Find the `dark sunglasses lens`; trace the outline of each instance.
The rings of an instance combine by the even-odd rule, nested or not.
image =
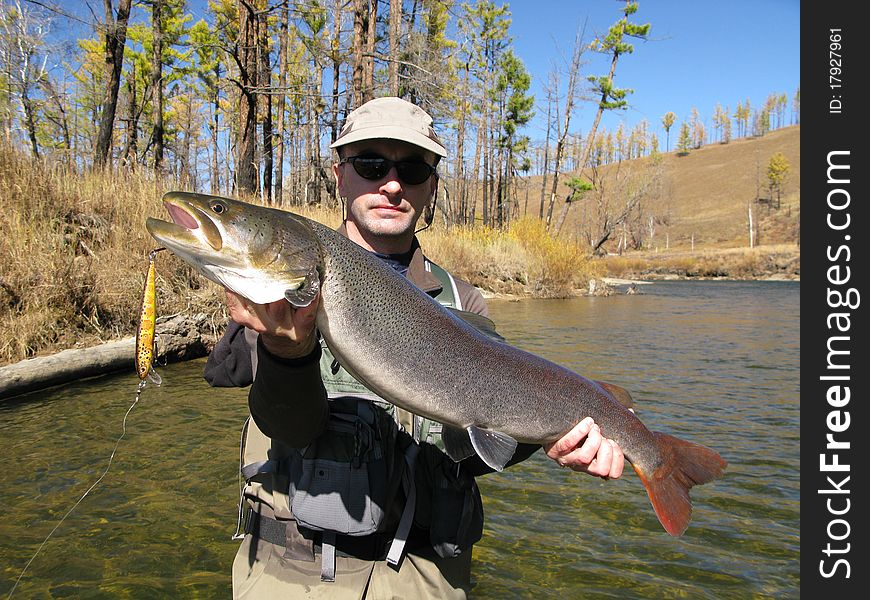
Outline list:
[[[432,172],[431,166],[423,162],[400,162],[396,163],[398,176],[403,181],[409,184],[414,185],[420,184],[426,181],[430,176]]]
[[[369,180],[381,180],[395,164],[399,179],[408,184],[415,185],[425,182],[430,176],[434,169],[427,163],[420,161],[402,161],[396,162],[380,157],[356,157],[349,160],[359,176]]]
[[[369,180],[378,180],[384,177],[390,169],[392,165],[385,159],[381,158],[367,158],[359,157],[352,160],[353,166],[358,175]]]

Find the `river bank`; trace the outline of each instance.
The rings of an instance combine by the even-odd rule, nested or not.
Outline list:
[[[750,252],[740,249],[675,253],[668,256],[619,256],[602,258],[592,272],[598,274],[585,280],[586,285],[554,297],[606,296],[644,293],[643,287],[657,281],[699,281],[724,280],[761,281],[799,281],[799,251],[788,248],[758,248]],[[60,341],[37,350],[33,357],[0,365],[0,400],[84,378],[116,372],[134,372],[134,338],[129,336],[107,340],[87,331],[79,330],[77,335],[67,335]],[[158,359],[164,364],[206,356],[219,338],[228,319],[218,287],[206,282],[197,295],[198,303],[182,313],[158,317]],[[491,272],[477,272],[486,285],[479,288],[484,298],[516,301],[541,297],[540,289],[514,278]]]

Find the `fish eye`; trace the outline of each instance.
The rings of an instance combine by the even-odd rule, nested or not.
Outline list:
[[[215,203],[212,203],[210,208],[217,214],[221,214],[225,212],[226,208],[223,204],[218,202],[213,202]]]

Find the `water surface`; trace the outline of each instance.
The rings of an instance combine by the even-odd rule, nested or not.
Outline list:
[[[693,490],[694,520],[682,538],[671,538],[661,527],[634,472],[609,482],[560,469],[539,452],[521,465],[480,479],[487,517],[484,539],[475,547],[474,598],[787,598],[799,596],[799,282],[665,282],[640,287],[642,294],[566,300],[489,301],[492,315],[508,341],[587,375],[622,385],[633,393],[640,418],[650,427],[714,447],[730,462],[725,478]],[[159,368],[165,385],[147,387],[130,415],[110,472],[47,542],[16,588],[15,598],[229,598],[235,515],[239,429],[246,413],[245,390],[209,389],[201,377],[204,360]],[[67,510],[103,471],[139,381],[132,374],[91,380],[28,396],[27,401],[0,404],[0,452],[7,462],[0,478],[0,504],[5,518],[0,523],[0,594],[7,595],[28,559]]]

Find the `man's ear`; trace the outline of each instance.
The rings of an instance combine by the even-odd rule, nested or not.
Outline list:
[[[337,160],[332,163],[332,168],[333,172],[336,182],[336,190],[338,190],[338,196],[342,195],[341,189],[343,186],[343,180],[341,167],[341,163]]]

